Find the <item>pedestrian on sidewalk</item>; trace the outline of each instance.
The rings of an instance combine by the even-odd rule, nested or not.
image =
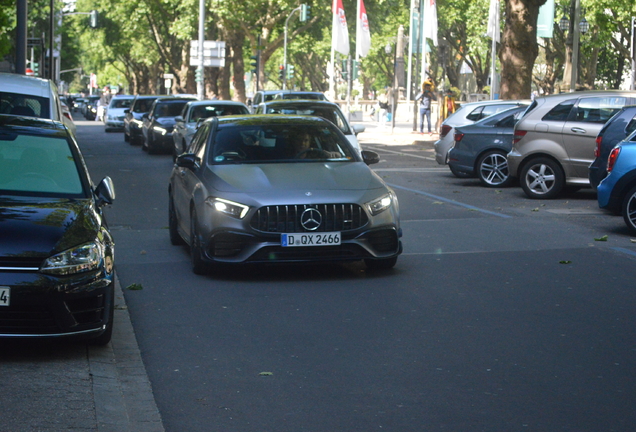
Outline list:
[[[424,82],[422,87],[422,91],[416,96],[415,101],[419,101],[420,127],[420,133],[424,135],[424,118],[427,118],[428,133],[432,136],[431,123],[431,109],[432,101],[434,96],[431,90],[431,86],[428,82]]]
[[[442,120],[444,120],[454,113],[456,108],[455,103],[455,99],[453,90],[449,88],[446,92],[446,94],[444,97],[442,112]]]
[[[387,87],[385,87],[385,92],[381,94],[378,98],[378,103],[380,111],[379,114],[379,126],[383,128],[385,127],[387,122],[390,121],[391,108],[389,104],[389,95],[390,89]]]

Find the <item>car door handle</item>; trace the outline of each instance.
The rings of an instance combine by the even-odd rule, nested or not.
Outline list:
[[[575,133],[586,133],[586,130],[578,127],[574,127],[570,129],[572,130],[571,131]]]

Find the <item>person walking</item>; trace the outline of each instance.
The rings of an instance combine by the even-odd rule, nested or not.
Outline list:
[[[431,123],[431,109],[432,101],[434,96],[431,90],[431,85],[425,82],[422,87],[422,91],[416,96],[415,101],[419,101],[420,127],[420,133],[424,135],[424,118],[427,118],[428,133],[432,136]]]
[[[443,120],[447,118],[454,113],[456,108],[455,103],[455,99],[453,91],[449,88],[446,92],[443,103],[442,118]]]

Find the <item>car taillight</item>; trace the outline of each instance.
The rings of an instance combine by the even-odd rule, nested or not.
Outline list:
[[[512,143],[515,144],[519,142],[527,133],[527,131],[521,130],[516,130],[515,129]]]
[[[454,141],[457,142],[461,141],[464,135],[464,133],[455,133],[454,136]]]
[[[601,152],[601,148],[602,136],[600,135],[599,134],[596,138],[595,143],[596,141],[596,146],[594,150],[594,155],[597,159],[599,157]]]
[[[63,115],[69,119],[70,120],[72,120],[72,118],[70,114],[71,113],[63,112]]]
[[[441,130],[440,137],[442,138],[446,136],[452,129],[452,127],[448,125],[442,125]]]
[[[616,147],[612,149],[608,158],[607,167],[607,172],[609,173],[611,172],[620,153],[621,149],[621,147]]]

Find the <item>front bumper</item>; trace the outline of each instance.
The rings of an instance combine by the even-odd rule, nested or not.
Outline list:
[[[262,234],[258,235],[244,232],[220,230],[213,233],[204,243],[204,260],[211,262],[240,263],[308,262],[329,261],[351,261],[365,259],[381,259],[395,257],[402,253],[401,231],[395,227],[383,227],[357,233],[342,233],[341,245],[333,246],[290,247],[281,246],[281,234]]]
[[[114,273],[106,274],[100,270],[84,274],[65,277],[55,277],[31,271],[1,269],[0,274],[0,287],[10,289],[9,306],[0,306],[0,338],[23,338],[96,337],[102,334],[110,324],[114,299]]]

